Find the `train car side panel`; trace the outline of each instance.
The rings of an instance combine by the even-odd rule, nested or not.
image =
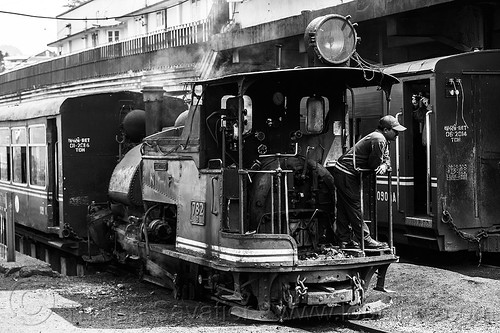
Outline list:
[[[118,131],[122,117],[126,112],[136,108],[141,104],[142,95],[127,93],[116,93],[85,96],[67,100],[61,107],[62,124],[62,156],[64,211],[64,227],[67,233],[74,233],[80,237],[87,234],[86,224],[75,217],[85,216],[87,208],[91,201],[103,202],[107,200],[106,195],[109,179],[118,159]]]

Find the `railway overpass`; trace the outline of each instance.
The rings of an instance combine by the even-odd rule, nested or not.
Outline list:
[[[475,48],[491,48],[500,47],[500,28],[493,24],[500,16],[499,3],[491,1],[428,0],[379,0],[367,1],[358,0],[315,11],[305,11],[298,15],[246,27],[227,19],[227,7],[222,5],[205,20],[171,28],[166,30],[85,50],[0,74],[0,102],[15,103],[23,99],[54,95],[72,95],[88,91],[140,90],[145,86],[161,86],[170,95],[182,96],[189,88],[186,83],[226,73],[276,68],[289,68],[307,65],[307,54],[303,39],[303,34],[308,23],[316,17],[332,13],[351,16],[353,22],[359,23],[358,33],[363,37],[357,51],[370,62],[379,65],[420,59],[469,51]],[[283,59],[277,60],[278,49]],[[252,5],[251,0],[244,4]]]

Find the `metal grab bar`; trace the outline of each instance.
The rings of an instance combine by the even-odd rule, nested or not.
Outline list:
[[[387,172],[388,182],[388,217],[389,239],[389,247],[393,252],[393,220],[392,199],[392,170],[389,168]],[[399,203],[399,197],[398,199],[398,205]]]
[[[278,234],[281,234],[282,232],[281,226],[282,222],[281,212],[282,200],[281,196],[282,192],[281,185],[281,172],[282,170],[280,166],[278,166],[277,171],[277,179],[278,195],[278,199],[277,197],[278,203]],[[274,193],[272,187],[271,190],[272,196]],[[288,201],[288,198],[285,199]]]
[[[430,143],[431,138],[430,119],[430,114],[434,112],[431,110],[427,111],[425,116],[426,138],[426,195],[426,209],[427,215],[431,215],[430,197],[431,195],[431,160],[430,162],[431,154],[431,141]]]
[[[388,217],[389,239],[389,248],[393,251],[394,240],[393,239],[393,222],[392,199],[392,171],[390,167],[387,171],[388,183],[388,201],[387,199],[388,207]],[[365,249],[364,242],[363,222],[364,220],[364,198],[363,200],[364,195],[363,172],[373,172],[369,169],[358,169],[360,176],[360,188],[361,218],[362,216],[361,223],[361,237],[362,237],[360,246],[363,253]],[[377,241],[378,239],[378,225],[375,230],[376,236]],[[374,185],[376,186],[376,176]]]
[[[396,183],[396,192],[397,206],[398,212],[400,209],[400,153],[399,136],[398,136],[395,143],[396,145]],[[395,116],[399,123],[399,116],[403,114],[402,112],[398,112]]]
[[[360,197],[361,217],[360,224],[361,234],[360,245],[362,253],[364,254],[365,253],[364,234],[363,226],[364,220],[364,203],[363,196],[364,198],[364,193],[363,186],[364,188],[363,179],[363,174],[360,170],[359,174],[360,180]]]

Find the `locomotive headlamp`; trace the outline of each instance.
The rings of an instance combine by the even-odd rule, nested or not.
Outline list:
[[[350,16],[346,17],[334,14],[316,18],[310,22],[306,29],[304,37],[307,46],[313,49],[318,59],[325,63],[337,65],[347,62],[356,49],[357,37],[354,26],[349,20]]]

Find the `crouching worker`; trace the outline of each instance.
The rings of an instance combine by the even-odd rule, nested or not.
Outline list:
[[[333,169],[334,180],[337,191],[337,206],[336,235],[342,248],[359,248],[358,242],[364,239],[364,245],[366,249],[382,249],[388,247],[387,243],[374,240],[370,235],[369,229],[363,218],[361,208],[360,185],[360,178],[358,169],[367,169],[372,170],[377,174],[383,175],[390,167],[389,146],[389,142],[395,140],[399,132],[406,130],[404,126],[400,125],[396,118],[390,115],[381,118],[377,129],[360,140],[343,155],[338,160]]]

